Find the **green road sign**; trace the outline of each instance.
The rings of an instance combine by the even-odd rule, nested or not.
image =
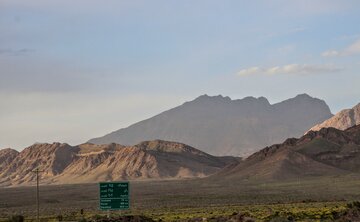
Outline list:
[[[129,182],[101,182],[100,184],[99,182],[100,193],[100,210],[125,210],[130,208],[129,193]]]

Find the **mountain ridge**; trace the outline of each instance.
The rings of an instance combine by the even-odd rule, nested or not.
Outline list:
[[[311,131],[300,138],[289,138],[282,143],[269,146],[253,154],[241,162],[230,165],[210,177],[214,179],[236,179],[240,180],[247,179],[259,179],[272,180],[301,178],[315,176],[328,176],[341,175],[355,173],[360,173],[360,124],[343,131],[333,128],[324,128],[319,131]]]
[[[123,180],[176,179],[198,177],[203,177],[216,172],[229,163],[239,160],[235,158],[225,158],[212,156],[185,144],[166,141],[157,140],[155,141],[145,141],[133,146],[125,146],[113,143],[104,145],[99,145],[87,143],[75,146],[71,146],[65,143],[51,143],[35,144],[26,148],[20,152],[8,149],[4,150],[0,150],[0,160],[5,160],[4,164],[0,164],[0,186],[5,186],[28,185],[34,184],[36,177],[32,170],[38,167],[41,169],[40,178],[43,184],[85,183],[102,181]]]
[[[332,127],[342,130],[344,130],[350,127],[360,124],[360,103],[349,109],[344,109],[335,114],[334,116],[328,119],[321,123],[314,126],[307,131],[317,131],[321,129],[321,128]]]

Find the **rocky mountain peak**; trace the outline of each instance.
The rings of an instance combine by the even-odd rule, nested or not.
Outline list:
[[[19,152],[13,149],[10,148],[0,149],[0,172],[12,162],[19,154]]]
[[[214,96],[210,96],[206,94],[205,94],[203,95],[202,95],[198,97],[192,101],[190,101],[194,103],[209,102],[230,102],[231,100],[231,98],[226,96],[227,97],[225,97],[221,95]]]
[[[295,98],[302,99],[311,99],[315,97],[312,97],[309,95],[305,93],[301,93],[303,94],[299,94],[295,96]]]
[[[200,155],[204,154],[206,153],[201,152],[201,151],[182,143],[172,142],[161,140],[155,140],[151,141],[145,141],[140,143],[134,146],[147,150],[150,150],[162,152],[179,153],[188,153]]]
[[[353,126],[360,124],[360,103],[350,109],[346,109],[342,110],[336,114],[332,117],[327,119],[321,123],[316,125],[312,127],[309,131],[318,131],[323,128],[327,128],[332,127],[337,129],[344,130]]]

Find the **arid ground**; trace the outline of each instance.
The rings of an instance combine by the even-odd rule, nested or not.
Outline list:
[[[206,217],[218,215],[226,215],[236,212],[244,212],[254,218],[260,219],[276,212],[301,213],[310,214],[308,210],[314,214],[341,210],[348,203],[360,199],[360,177],[355,175],[339,177],[326,177],[313,179],[276,182],[253,181],[249,182],[227,181],[219,181],[208,179],[160,181],[143,181],[131,182],[131,211],[115,211],[111,214],[128,214],[145,215],[156,219],[173,220],[196,217]],[[80,217],[80,210],[84,209],[85,217],[107,213],[98,210],[98,184],[78,184],[74,185],[40,186],[40,204],[41,217],[47,220],[62,215],[66,217]],[[0,218],[4,220],[15,213],[23,215],[28,219],[34,218],[36,210],[35,187],[0,188]]]

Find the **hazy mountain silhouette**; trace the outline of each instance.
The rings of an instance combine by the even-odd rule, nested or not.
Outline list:
[[[306,94],[302,94],[295,97],[276,104],[270,104],[266,98],[262,97],[257,98],[249,97],[237,100],[232,100],[228,97],[203,95],[190,102],[187,102],[179,106],[148,119],[134,124],[126,128],[121,129],[101,137],[89,140],[89,142],[97,144],[117,143],[129,145],[135,144],[141,141],[159,139],[181,142],[190,145],[213,155],[228,155],[245,156],[253,153],[266,146],[283,141],[287,138],[301,136],[306,130],[332,116],[328,106],[323,100],[311,97]]]

